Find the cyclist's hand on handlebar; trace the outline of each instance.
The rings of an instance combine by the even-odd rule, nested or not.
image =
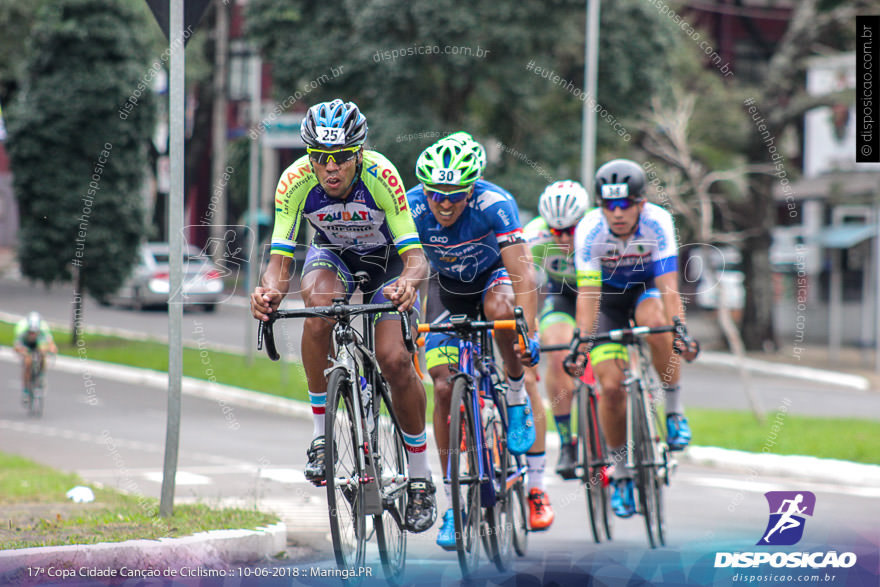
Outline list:
[[[383,295],[389,300],[397,305],[399,312],[407,311],[411,309],[415,303],[418,297],[418,291],[419,281],[401,277],[393,283],[383,288]]]
[[[684,339],[678,338],[673,339],[673,347],[675,352],[680,355],[688,362],[694,361],[698,356],[700,348],[697,340],[689,338]]]
[[[253,317],[259,320],[264,321],[268,320],[268,314],[274,311],[279,307],[284,296],[280,291],[263,287],[256,287],[254,291],[251,295],[251,309]]]
[[[519,343],[517,343],[516,348],[520,353],[522,362],[529,367],[533,367],[537,366],[540,360],[540,345],[537,334],[526,338],[526,343],[525,348],[521,348]]]
[[[566,372],[573,377],[579,377],[583,375],[585,371],[587,362],[587,353],[588,351],[586,345],[582,343],[578,348],[573,358],[569,357],[566,358],[563,365]]]

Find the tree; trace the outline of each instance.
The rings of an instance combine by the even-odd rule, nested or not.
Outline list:
[[[292,107],[299,108],[338,96],[355,101],[366,114],[370,125],[370,143],[398,165],[407,186],[414,182],[413,166],[420,151],[448,132],[465,128],[481,140],[490,152],[489,178],[514,192],[521,206],[534,208],[539,194],[550,181],[579,175],[581,102],[577,97],[583,87],[584,5],[581,1],[465,3],[453,0],[418,0],[391,6],[385,2],[317,3],[303,1],[250,0],[247,17],[249,34],[271,64],[279,102],[299,91],[302,98]],[[664,55],[674,47],[679,37],[668,22],[638,0],[603,3],[599,102],[619,119],[633,117],[649,103],[650,96],[667,93],[672,72]],[[606,150],[620,153],[630,148],[608,125],[599,124],[600,139]],[[339,69],[342,73],[323,81],[316,89],[310,84]],[[546,70],[547,76],[535,75],[529,64]],[[298,31],[293,41],[290,30]]]
[[[116,290],[132,268],[144,228],[143,190],[146,145],[154,124],[154,105],[149,84],[143,81],[147,68],[146,42],[141,32],[146,26],[143,16],[122,0],[61,0],[43,6],[33,30],[23,87],[9,114],[9,147],[16,196],[21,211],[18,256],[23,276],[48,284],[75,278],[73,337],[77,340],[81,314],[78,304],[85,292],[101,300]],[[129,113],[121,109],[131,96],[138,102]]]
[[[760,115],[761,122],[749,121],[755,131],[749,134],[746,149],[747,162],[751,165],[773,164],[777,175],[749,174],[747,197],[736,210],[741,218],[749,218],[750,230],[743,240],[743,267],[747,288],[742,327],[745,344],[750,349],[776,349],[777,344],[773,328],[773,294],[769,253],[776,216],[776,205],[773,194],[774,183],[792,181],[794,169],[790,162],[781,164],[788,177],[778,175],[779,161],[767,141],[768,136],[778,141],[788,132],[795,130],[809,109],[841,101],[841,95],[808,96],[804,82],[809,59],[823,51],[852,49],[854,39],[850,30],[857,11],[877,7],[876,0],[804,0],[794,4],[794,11],[788,28],[762,73],[760,82],[753,90],[752,99]]]

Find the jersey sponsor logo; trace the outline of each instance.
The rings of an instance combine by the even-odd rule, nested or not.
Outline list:
[[[303,165],[296,169],[296,172],[292,171],[288,171],[285,177],[280,179],[277,193],[284,195],[288,192],[294,180],[300,179],[301,178],[311,171],[310,167]]]
[[[390,168],[386,168],[381,171],[381,176],[385,181],[388,187],[392,189],[392,193],[397,196],[397,204],[399,212],[407,210],[407,202],[405,192],[402,183]]]
[[[448,239],[449,240],[447,236],[439,236],[433,235],[429,237],[429,242],[434,243],[448,243]]]
[[[499,209],[498,211],[498,215],[506,226],[511,224],[509,216],[506,213],[503,209]]]
[[[366,171],[375,177],[378,178],[378,164],[374,164],[367,167]]]
[[[337,211],[325,212],[318,212],[315,216],[318,221],[324,223],[324,222],[357,221],[367,221],[371,220],[371,215],[366,211],[359,211],[335,210]]]

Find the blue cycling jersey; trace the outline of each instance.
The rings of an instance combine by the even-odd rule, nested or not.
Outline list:
[[[433,269],[446,277],[468,283],[500,264],[501,248],[522,241],[522,229],[516,204],[511,194],[493,183],[479,179],[467,205],[458,220],[450,227],[442,227],[428,207],[427,200],[421,185],[412,188],[406,193],[423,249]]]

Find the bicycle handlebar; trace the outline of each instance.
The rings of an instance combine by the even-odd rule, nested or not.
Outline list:
[[[361,304],[349,305],[341,301],[330,306],[319,306],[307,308],[290,310],[278,310],[268,314],[269,320],[259,322],[257,341],[257,349],[262,350],[264,341],[267,354],[271,360],[276,361],[280,358],[274,339],[274,322],[279,319],[309,317],[323,317],[334,318],[386,312],[398,312],[396,304],[389,302],[378,304]],[[399,312],[401,319],[401,332],[407,351],[413,354],[417,351],[412,338],[411,327],[408,312]]]
[[[487,321],[470,320],[466,315],[455,315],[450,317],[448,322],[438,324],[422,323],[417,326],[417,333],[453,332],[463,334],[492,330],[516,330],[521,338],[520,344],[522,345],[528,332],[528,328],[525,322],[524,315],[521,307],[516,307],[514,311],[515,319],[510,319]]]
[[[679,317],[675,316],[673,320],[673,325],[658,327],[637,327],[612,330],[598,334],[582,336],[577,328],[571,342],[563,345],[549,345],[541,347],[541,351],[551,352],[565,350],[569,352],[563,363],[564,368],[570,375],[573,368],[576,364],[577,355],[584,354],[578,349],[582,343],[594,344],[606,342],[615,342],[626,345],[631,344],[638,338],[650,335],[672,332],[674,334],[673,351],[677,354],[681,354],[681,350],[675,345],[675,341],[682,341],[687,347],[691,343],[695,343],[697,352],[699,352],[699,343],[689,337],[685,326]]]

